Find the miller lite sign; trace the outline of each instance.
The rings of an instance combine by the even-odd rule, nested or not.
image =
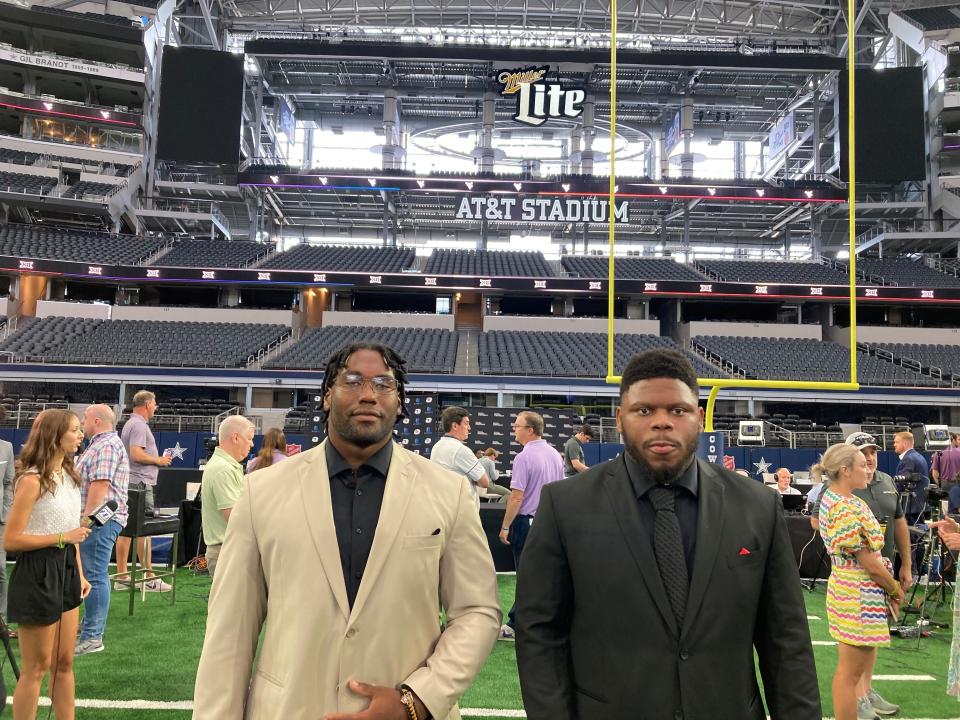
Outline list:
[[[500,94],[504,97],[515,95],[517,99],[517,108],[513,120],[536,127],[543,125],[550,118],[575,118],[582,115],[586,92],[582,87],[565,87],[559,83],[546,81],[545,76],[550,66],[541,66],[522,69],[504,70],[497,75],[497,81],[502,87]]]

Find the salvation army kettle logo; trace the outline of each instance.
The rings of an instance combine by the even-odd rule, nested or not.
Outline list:
[[[582,87],[566,87],[556,82],[547,82],[544,78],[550,66],[541,66],[522,69],[504,70],[497,75],[497,82],[503,86],[500,94],[504,97],[517,95],[517,108],[513,119],[518,122],[537,127],[544,124],[550,118],[575,118],[582,115],[586,92]]]

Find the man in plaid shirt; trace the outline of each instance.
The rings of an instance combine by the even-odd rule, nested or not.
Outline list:
[[[110,588],[108,569],[111,552],[118,536],[126,523],[128,514],[127,497],[129,478],[129,460],[124,445],[115,429],[116,421],[114,411],[108,405],[96,404],[88,407],[83,415],[82,426],[85,436],[91,438],[89,445],[75,465],[83,481],[81,492],[83,515],[89,516],[111,499],[117,502],[117,510],[113,517],[101,527],[93,526],[91,535],[79,546],[84,573],[93,588],[84,602],[84,614],[75,650],[75,656],[104,650],[102,639],[110,603]]]

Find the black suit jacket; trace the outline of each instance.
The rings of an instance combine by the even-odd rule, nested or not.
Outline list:
[[[529,720],[761,720],[766,716],[755,673],[754,648],[757,652],[771,720],[820,720],[821,712],[817,679],[798,571],[782,512],[780,495],[752,480],[699,460],[698,521],[695,558],[684,627],[678,628],[661,581],[652,545],[642,527],[638,505],[622,455],[575,477],[546,485],[524,550],[516,597],[516,647],[525,709]]]

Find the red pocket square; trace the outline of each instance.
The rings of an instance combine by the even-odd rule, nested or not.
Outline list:
[[[741,556],[747,556],[751,554],[749,550],[748,550],[744,547],[742,547],[739,552],[738,554]]]

